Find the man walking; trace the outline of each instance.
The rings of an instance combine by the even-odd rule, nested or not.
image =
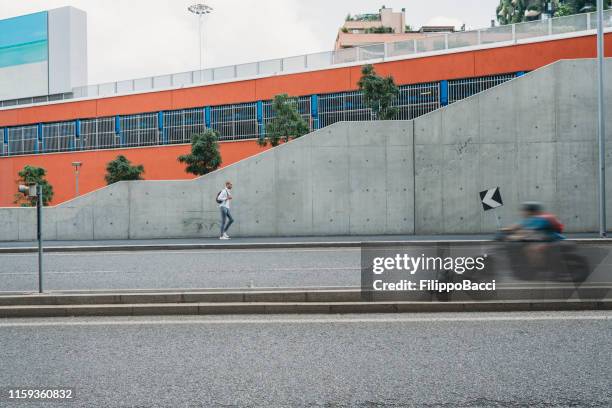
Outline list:
[[[218,194],[217,199],[221,213],[221,225],[220,230],[221,234],[220,239],[223,240],[227,240],[231,238],[227,235],[227,231],[234,221],[233,217],[231,216],[230,209],[230,203],[233,198],[231,194],[232,184],[229,180],[225,184],[225,188]]]

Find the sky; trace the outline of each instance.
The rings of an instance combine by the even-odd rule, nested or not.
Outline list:
[[[467,29],[489,26],[499,0],[224,0],[30,0],[26,1],[0,0],[0,19],[66,6],[73,6],[88,12],[88,67],[90,84],[109,82],[199,69],[198,19],[187,11],[188,5],[203,1],[215,10],[204,22],[204,67],[214,67],[331,50],[338,31],[348,13],[355,14],[378,11],[382,4],[397,11],[406,8],[406,22],[415,29],[425,25],[454,25],[458,28],[465,22]]]

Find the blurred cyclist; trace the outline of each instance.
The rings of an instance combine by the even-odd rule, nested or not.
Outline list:
[[[563,226],[554,214],[544,212],[543,207],[540,203],[534,202],[527,202],[521,205],[521,212],[523,217],[523,221],[513,228],[515,235],[512,239],[516,240],[529,241],[557,241],[565,238],[561,235],[563,230]]]
[[[534,202],[527,202],[521,205],[521,211],[523,218],[522,222],[516,225],[501,230],[506,234],[506,240],[511,241],[516,241],[529,242],[525,250],[530,263],[534,266],[544,266],[546,258],[545,253],[550,244],[565,239],[561,234],[564,227],[555,215],[544,212],[543,207],[540,203]]]

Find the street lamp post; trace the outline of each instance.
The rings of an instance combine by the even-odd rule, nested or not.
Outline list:
[[[205,4],[195,4],[188,7],[188,11],[198,16],[199,36],[199,69],[201,73],[203,65],[202,60],[202,19],[213,11],[213,8]]]
[[[598,53],[597,57],[598,61],[598,129],[599,159],[599,224],[599,234],[604,239],[607,235],[606,204],[605,160],[605,134],[604,97],[604,88],[605,84],[604,73],[604,44],[603,21],[603,0],[597,0],[597,49]]]
[[[76,184],[75,192],[75,197],[78,197],[79,195],[79,169],[82,165],[82,162],[72,162],[72,166],[75,168]]]

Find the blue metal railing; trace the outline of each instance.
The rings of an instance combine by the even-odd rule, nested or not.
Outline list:
[[[0,130],[1,140],[0,155],[6,156],[80,150],[90,150],[172,144],[189,143],[193,134],[202,132],[206,127],[219,131],[221,141],[255,139],[265,137],[267,124],[273,119],[272,101],[258,101],[247,103],[204,107],[97,118],[81,118],[70,121],[6,127]],[[507,74],[400,86],[400,92],[394,104],[400,110],[396,119],[409,120],[493,87],[523,74],[519,72]],[[363,103],[363,95],[359,90],[338,93],[304,96],[298,98],[298,110],[313,131],[340,121],[372,120],[372,111]]]

